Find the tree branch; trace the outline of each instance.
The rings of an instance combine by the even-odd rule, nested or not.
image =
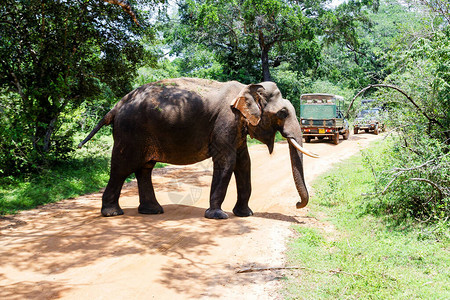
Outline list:
[[[295,269],[299,269],[313,271],[323,273],[342,274],[354,276],[364,277],[363,275],[356,273],[350,273],[343,271],[339,269],[335,270],[321,270],[309,268],[301,266],[292,266],[290,267],[270,267],[256,268],[252,268],[240,269],[235,272],[238,273],[245,273],[258,272],[270,270],[282,270]]]
[[[357,94],[352,100],[346,114],[346,117],[348,117],[350,109],[351,108],[353,104],[355,99],[364,92],[369,89],[375,87],[382,87],[394,89],[402,94],[420,111],[422,115],[426,118],[432,123],[434,123],[438,125],[443,129],[447,129],[443,124],[436,119],[429,116],[426,112],[422,110],[416,102],[404,91],[398,87],[393,85],[385,84],[374,84],[366,87],[359,92]]]
[[[385,193],[396,179],[401,175],[406,172],[416,170],[424,167],[433,162],[446,156],[450,154],[450,153],[448,153],[428,161],[420,165],[409,168],[395,168],[390,171],[397,172],[387,185],[385,187],[381,194],[384,195]],[[426,179],[418,178],[410,178],[407,180],[418,181],[424,181],[434,185],[436,184]],[[439,186],[434,186],[439,190],[442,200],[442,198],[443,193]]]
[[[443,192],[441,187],[435,183],[427,179],[423,178],[410,178],[407,180],[412,181],[417,181],[429,183],[431,185],[436,189],[437,189],[439,193],[440,199],[443,199],[443,196],[444,192]]]
[[[15,73],[11,71],[10,74],[13,79],[13,83],[15,87],[16,85],[17,91],[21,97],[25,104],[28,104],[28,98],[23,91],[22,87]]]
[[[448,153],[443,155],[442,155],[436,158],[430,160],[420,165],[414,167],[408,168],[395,168],[391,171],[398,171],[403,172],[415,170],[422,168],[431,163],[446,156],[450,154],[450,153]]]
[[[140,26],[139,21],[138,23],[137,17],[131,6],[128,2],[129,1],[113,0],[103,0],[103,1],[111,4],[120,6],[124,12],[125,12],[129,15],[130,15],[134,22],[137,26]]]

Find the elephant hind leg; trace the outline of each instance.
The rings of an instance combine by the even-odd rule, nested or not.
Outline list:
[[[111,172],[110,178],[102,197],[102,203],[101,214],[106,217],[121,215],[123,215],[123,211],[120,207],[118,201],[123,184],[128,175],[120,175],[112,171]]]
[[[134,172],[133,165],[136,165],[128,162],[119,152],[114,149],[113,154],[111,159],[111,163],[110,178],[106,188],[103,194],[102,201],[102,205],[101,212],[103,216],[108,217],[112,216],[123,215],[123,211],[119,205],[119,199],[121,190],[124,182],[126,178]]]
[[[139,170],[135,172],[138,184],[139,196],[140,204],[138,208],[138,212],[142,214],[160,214],[164,212],[162,206],[157,202],[153,187],[152,180],[151,176],[154,164],[150,167],[148,166]]]

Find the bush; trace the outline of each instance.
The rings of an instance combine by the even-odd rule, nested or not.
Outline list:
[[[398,223],[404,222],[411,219],[423,222],[434,223],[446,222],[450,211],[450,155],[448,147],[444,147],[439,141],[430,139],[425,136],[415,136],[414,152],[402,145],[403,136],[398,135],[393,137],[381,157],[366,156],[366,163],[373,168],[376,181],[376,197],[372,197],[367,204],[367,211],[377,214],[386,214]]]

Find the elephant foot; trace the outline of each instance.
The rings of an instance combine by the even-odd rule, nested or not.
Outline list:
[[[235,207],[233,210],[234,215],[240,217],[246,217],[251,216],[253,215],[253,211],[247,206],[246,208],[241,208]]]
[[[141,214],[160,214],[164,213],[163,207],[162,206],[158,204],[159,205],[151,206],[144,206],[140,205],[138,208],[138,212]]]
[[[119,205],[115,205],[117,206],[106,207],[102,207],[101,209],[101,213],[104,217],[108,217],[122,215],[124,214],[123,210],[121,209]]]
[[[219,209],[214,209],[208,208],[205,213],[205,217],[211,219],[226,219],[228,218],[228,214],[226,214],[223,210]]]

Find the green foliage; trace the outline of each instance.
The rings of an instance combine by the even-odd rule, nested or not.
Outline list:
[[[427,236],[431,239],[446,240],[450,238],[446,230],[442,231],[442,227],[448,229],[448,216],[450,212],[449,198],[438,198],[438,190],[423,182],[409,181],[410,178],[430,178],[435,181],[443,184],[442,189],[444,193],[448,192],[449,182],[449,155],[438,153],[430,154],[435,157],[422,167],[418,168],[409,168],[418,158],[405,156],[403,149],[399,148],[397,142],[398,137],[391,137],[375,144],[372,148],[361,151],[361,157],[350,161],[345,166],[343,170],[336,170],[332,173],[324,176],[323,182],[319,184],[321,188],[317,191],[317,195],[320,199],[320,205],[338,210],[350,210],[356,215],[361,215],[371,214],[381,218],[386,224],[395,228],[405,228],[410,225],[411,230],[416,231],[418,236]],[[393,172],[401,173],[391,182]],[[383,193],[388,186],[393,191],[387,194]],[[429,145],[428,151],[436,149],[436,145]],[[353,168],[352,175],[348,170]]]
[[[23,0],[19,1],[5,0],[0,9],[0,87],[5,94],[0,103],[3,129],[7,137],[0,141],[2,173],[6,175],[19,171],[33,169],[53,159],[60,160],[67,157],[68,151],[72,148],[71,139],[74,131],[62,129],[65,121],[63,115],[69,115],[85,101],[95,101],[99,95],[108,90],[116,97],[122,96],[131,89],[132,76],[144,58],[148,59],[148,54],[139,39],[144,35],[151,37],[153,33],[150,24],[141,20],[141,27],[136,26],[132,18],[125,13],[119,6],[109,4],[104,1],[51,1]],[[8,162],[20,153],[19,164]],[[134,4],[152,4],[160,1],[143,1]],[[149,18],[146,13],[140,11],[139,16]],[[12,97],[13,103],[7,100]]]
[[[401,94],[393,90],[385,90],[379,91],[379,97],[389,109],[389,126],[395,130],[392,149],[383,161],[371,164],[380,164],[382,169],[377,176],[377,184],[379,188],[385,195],[381,201],[373,201],[370,206],[370,211],[391,215],[401,221],[409,218],[434,223],[439,223],[444,221],[450,213],[450,166],[449,162],[450,142],[450,113],[450,27],[441,22],[442,30],[434,31],[433,26],[426,26],[428,21],[424,20],[421,35],[416,32],[412,35],[406,32],[399,45],[389,53],[391,74],[386,78],[386,82],[398,86],[403,90],[413,99],[417,106],[413,105]]]
[[[112,141],[111,137],[97,137],[97,142],[91,143],[84,148],[77,151],[73,157],[47,168],[42,168],[33,175],[21,176],[9,176],[0,178],[0,215],[15,213],[20,210],[30,209],[40,205],[57,201],[96,191],[105,186],[109,178],[109,154],[111,147]]]
[[[311,85],[311,79],[303,76],[296,71],[292,71],[287,63],[282,63],[279,67],[275,68],[273,72],[273,78],[281,92],[284,98],[290,100],[294,107],[299,114],[300,97],[305,91],[305,86]]]
[[[170,23],[170,27],[165,31],[168,43],[173,46],[174,53],[183,53],[189,56],[196,55],[183,50],[191,44],[200,44],[213,53],[216,60],[221,64],[225,79],[233,79],[243,82],[257,82],[263,80],[270,80],[270,57],[274,58],[274,65],[278,65],[282,61],[293,60],[302,56],[302,61],[309,59],[315,61],[315,55],[302,55],[302,49],[313,46],[301,43],[305,40],[312,40],[314,36],[314,26],[315,18],[307,18],[307,15],[312,16],[316,11],[311,10],[321,8],[320,1],[313,1],[301,4],[296,1],[281,1],[277,0],[257,1],[247,0],[225,1],[205,1],[187,1],[181,2],[179,11],[181,23]],[[288,46],[289,43],[296,43],[296,47]],[[317,53],[309,50],[308,54]],[[290,52],[286,53],[287,48]]]
[[[220,65],[221,70],[218,78],[213,79],[226,80],[234,79],[243,82],[257,82],[260,72],[258,68],[258,45],[251,37],[247,36],[239,29],[240,25],[238,1],[185,1],[180,3],[179,12],[179,20],[174,20],[168,24],[164,30],[166,41],[171,47],[171,53],[177,55],[182,59],[177,62],[187,74],[194,73],[205,68],[205,60],[199,60],[199,50],[206,57],[208,57],[206,65],[216,62]]]
[[[431,224],[439,224],[445,222],[450,212],[450,156],[447,147],[443,146],[438,140],[419,135],[414,135],[414,152],[404,146],[403,136],[393,136],[392,141],[392,146],[380,157],[368,154],[367,161],[374,169],[374,175],[376,179],[376,194],[368,199],[366,205],[366,211],[379,215],[387,215],[389,219],[397,224],[417,220]]]
[[[81,149],[76,150],[74,154],[63,162],[58,162],[44,168],[40,168],[39,171],[31,175],[26,175],[6,176],[0,177],[0,215],[11,214],[15,213],[21,210],[31,209],[37,206],[79,196],[88,193],[96,192],[105,187],[109,179],[110,154],[112,147],[112,135],[96,135],[92,140]],[[165,164],[157,163],[156,168],[164,167]],[[133,175],[127,180],[130,180],[135,177]]]
[[[411,2],[415,3],[413,2],[419,3],[427,7],[436,15],[438,16],[447,22],[447,24],[450,24],[450,3],[446,0],[416,0]]]
[[[320,224],[326,224],[322,229],[310,228],[308,224],[296,225],[297,235],[289,245],[288,258],[288,265],[302,266],[304,269],[292,271],[287,277],[286,287],[284,291],[286,299],[333,299],[338,298],[387,299],[441,299],[448,298],[450,282],[448,249],[450,240],[448,233],[448,221],[439,226],[420,223],[392,226],[388,218],[378,218],[367,214],[366,208],[368,197],[363,195],[376,183],[373,172],[379,165],[367,164],[367,157],[382,159],[390,150],[392,143],[376,143],[373,148],[338,165],[313,183],[315,192],[310,202],[310,218],[318,219]]]
[[[220,73],[212,74],[214,79],[225,81],[231,79],[246,83],[275,79],[274,71],[282,62],[293,72],[302,75],[296,77],[300,80],[305,76],[315,80],[320,76],[324,78],[330,77],[335,84],[344,81],[354,83],[364,81],[355,77],[370,72],[381,73],[380,66],[371,53],[366,59],[357,58],[365,62],[350,70],[352,78],[337,78],[331,75],[340,69],[327,63],[328,55],[323,56],[324,45],[339,44],[338,53],[346,59],[339,59],[343,66],[354,63],[353,53],[359,57],[366,56],[361,53],[369,48],[361,47],[360,36],[370,25],[368,8],[378,9],[378,1],[349,1],[335,9],[326,6],[324,2],[314,0],[305,2],[269,0],[265,1],[239,0],[231,1],[187,0],[179,2],[179,19],[165,20],[164,34],[172,53],[180,56],[182,60],[187,61],[188,70],[203,69],[204,63],[196,63],[199,51],[208,51],[213,55],[214,61],[220,64]],[[345,47],[351,45],[350,53],[344,53],[341,44]],[[363,82],[373,82],[372,75],[369,79]]]
[[[412,44],[408,43],[408,50],[398,50],[391,53],[392,59],[391,67],[394,72],[385,80],[400,87],[404,86],[410,97],[414,98],[420,108],[427,116],[419,113],[417,117],[411,116],[419,110],[408,105],[404,105],[403,99],[399,96],[387,91],[382,93],[383,98],[397,113],[401,109],[408,108],[409,114],[399,115],[400,118],[406,117],[405,121],[418,123],[422,126],[429,126],[427,133],[431,136],[440,137],[444,139],[450,138],[450,136],[446,130],[450,127],[450,119],[448,112],[450,109],[450,27],[447,26],[444,30],[435,32],[430,32],[431,36],[425,38],[421,37],[412,40]]]
[[[397,38],[403,35],[403,27],[414,28],[417,23],[417,11],[410,11],[407,6],[401,4],[396,0],[385,0],[380,3],[376,13],[366,9],[362,6],[338,6],[335,16],[331,16],[324,23],[331,27],[325,30],[325,40],[327,44],[322,53],[323,60],[317,70],[318,75],[325,78],[334,83],[344,85],[354,90],[383,80],[388,74],[386,52],[397,45]],[[354,18],[350,18],[352,8],[359,12]],[[343,18],[339,15],[342,10]]]
[[[158,81],[167,78],[176,78],[181,76],[180,72],[175,64],[169,62],[169,61],[165,60],[153,67],[143,67],[138,70],[138,74],[135,80],[133,85],[135,88],[148,83]]]

